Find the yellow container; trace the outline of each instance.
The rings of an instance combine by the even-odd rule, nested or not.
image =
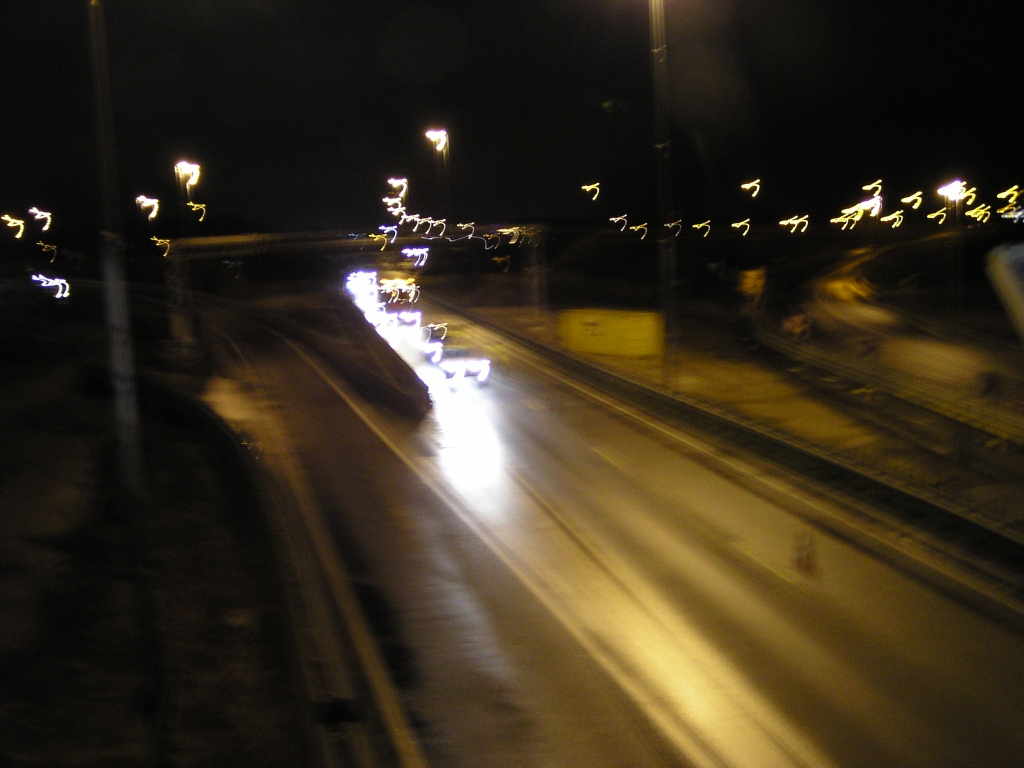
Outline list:
[[[662,315],[658,312],[599,309],[574,309],[559,311],[558,316],[558,339],[560,344],[568,350],[581,353],[641,357],[662,355],[664,348],[664,324]]]

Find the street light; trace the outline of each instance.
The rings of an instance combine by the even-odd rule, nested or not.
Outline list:
[[[435,164],[441,181],[443,198],[443,207],[444,215],[450,214],[451,183],[450,176],[450,138],[446,129],[434,128],[426,131],[424,135],[432,143],[435,156]]]
[[[664,0],[649,0],[650,34],[654,104],[654,143],[656,167],[657,216],[656,223],[660,302],[665,322],[665,352],[663,360],[663,378],[666,385],[670,384],[670,377],[673,372],[673,346],[677,336],[676,257],[675,237],[668,222],[675,220],[672,184],[672,167],[668,88],[668,53],[665,30]]]
[[[938,194],[946,199],[953,208],[955,229],[953,242],[947,256],[947,296],[949,307],[954,317],[958,318],[961,313],[963,300],[962,283],[963,276],[962,261],[962,245],[961,214],[963,200],[969,198],[973,201],[976,191],[972,188],[968,188],[967,183],[959,179],[955,179],[937,189]]]

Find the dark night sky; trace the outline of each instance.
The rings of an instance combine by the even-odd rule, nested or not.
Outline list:
[[[387,220],[381,201],[390,174],[410,177],[410,210],[433,216],[441,201],[438,176],[423,130],[440,124],[451,132],[452,220],[484,222],[558,218],[593,219],[649,209],[653,176],[647,3],[643,0],[485,0],[427,3],[303,0],[106,0],[121,184],[127,216],[136,194],[174,199],[173,162],[185,156],[204,165],[196,199],[209,204],[209,232],[233,228],[286,230],[372,227]],[[988,196],[1015,183],[1024,184],[1018,115],[1024,11],[997,3],[810,0],[667,0],[678,199],[684,221],[734,215],[750,203],[737,190],[739,182],[762,176],[764,214],[832,213],[858,199],[859,187],[881,176],[888,192],[905,194],[962,175]],[[56,222],[88,222],[98,207],[86,0],[38,0],[5,9],[0,32],[3,90],[0,212],[17,215],[33,205],[54,211]],[[602,196],[593,204],[579,186],[601,180]]]

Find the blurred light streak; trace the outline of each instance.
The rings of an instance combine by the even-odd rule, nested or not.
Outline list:
[[[973,187],[968,188],[967,183],[958,179],[951,182],[939,188],[937,191],[941,196],[945,197],[952,202],[963,200],[966,206],[975,203],[977,189]]]
[[[434,149],[439,152],[443,152],[447,146],[448,142],[448,135],[446,130],[438,129],[426,130],[425,137],[434,144]]]
[[[903,222],[903,213],[905,212],[901,209],[879,219],[883,222],[892,222],[892,228],[894,229],[900,227]]]
[[[46,223],[42,226],[41,231],[44,232],[48,231],[52,222],[52,214],[49,212],[42,211],[35,207],[31,207],[28,212],[34,215],[35,220],[45,220]]]
[[[742,221],[730,224],[731,227],[738,230],[741,229],[743,230],[742,235],[745,236],[747,235],[750,229],[750,220],[749,218]]]
[[[371,233],[369,236],[370,239],[376,242],[382,242],[381,251],[385,250],[388,243],[387,235],[381,234]]]
[[[937,218],[940,225],[944,223],[947,215],[947,209],[944,207],[939,210],[933,213],[927,215],[926,218],[933,219]]]
[[[164,247],[165,251],[163,254],[164,257],[167,257],[169,253],[171,244],[169,239],[162,239],[154,236],[150,238],[158,246]]]
[[[524,241],[535,237],[541,233],[537,228],[533,227],[515,226],[517,227],[503,228],[496,230],[497,234],[502,235],[506,235],[510,237],[509,243],[514,244],[519,241]]]
[[[1019,189],[1017,185],[1013,185],[1012,187],[997,194],[996,197],[1000,199],[1006,199],[1009,206],[1015,206],[1018,198],[1024,191],[1024,190]]]
[[[699,231],[702,229],[705,230],[702,237],[706,237],[710,234],[711,228],[711,221],[707,220],[698,224],[690,225],[695,229]]]
[[[445,339],[447,335],[447,330],[448,322],[442,323],[430,323],[422,326],[422,329],[427,332],[426,341],[440,341]],[[440,332],[440,337],[435,340],[435,332]]]
[[[206,213],[206,204],[201,204],[188,201],[187,204],[192,211],[201,211],[198,221],[202,222],[204,220]]]
[[[448,359],[442,358],[438,366],[446,373],[448,377],[460,382],[465,376],[475,377],[480,384],[488,378],[490,371],[490,360],[485,358],[467,359],[462,358],[454,359]]]
[[[197,184],[200,177],[201,170],[200,165],[183,160],[177,163],[174,168],[179,182],[184,184],[188,195],[190,196],[192,188]]]
[[[982,204],[974,208],[965,212],[966,216],[973,218],[982,223],[988,222],[991,214],[991,207],[986,204]]]
[[[912,209],[916,210],[922,205],[922,191],[918,191],[910,195],[901,199],[901,202],[905,204],[911,205]]]
[[[391,234],[392,236],[390,242],[393,243],[397,237],[398,231],[398,226],[396,225],[387,226],[381,225],[377,228],[386,235]]]
[[[600,182],[584,185],[580,188],[585,192],[593,192],[592,201],[596,201],[598,198],[600,190]]]
[[[642,223],[642,224],[628,227],[632,231],[638,231],[642,230],[641,240],[646,237],[648,231],[648,227],[647,223]]]
[[[756,198],[760,190],[761,184],[761,179],[759,178],[740,185],[740,188],[746,191],[751,191],[751,199]]]
[[[830,223],[841,223],[843,231],[849,225],[852,230],[861,219],[865,213],[869,213],[870,216],[875,217],[879,214],[881,209],[882,199],[880,195],[876,195],[871,198],[862,201],[854,206],[842,210],[840,216],[830,219]]]
[[[402,249],[402,252],[406,257],[415,259],[414,266],[421,267],[426,263],[429,253],[429,247],[410,247]]]
[[[144,212],[148,209],[149,211],[147,219],[151,221],[157,217],[159,209],[159,200],[154,198],[149,198],[144,195],[139,195],[135,201],[139,208]]]
[[[804,215],[799,217],[794,216],[779,222],[780,226],[792,226],[791,233],[795,233],[799,230],[801,232],[805,232],[809,225],[809,215]]]
[[[52,256],[50,260],[50,264],[54,262],[57,254],[57,246],[48,244],[38,240],[37,245],[41,246],[44,253],[47,252],[52,252]]]
[[[56,287],[57,291],[53,297],[59,299],[69,297],[70,289],[68,282],[62,278],[50,278],[40,274],[31,276],[31,280],[40,283],[41,287]]]
[[[14,218],[6,214],[0,217],[0,219],[6,222],[8,227],[13,228],[18,228],[18,232],[13,236],[17,239],[20,239],[23,235],[25,227],[25,222],[22,220]]]
[[[612,217],[608,220],[614,223],[621,223],[622,225],[619,231],[625,231],[627,224],[627,215],[623,215],[616,217]]]
[[[388,184],[394,189],[402,188],[397,194],[397,195],[400,200],[404,200],[407,195],[409,186],[407,178],[388,178]]]
[[[669,222],[663,225],[670,229],[675,228],[674,237],[678,237],[681,233],[683,224],[681,219],[673,222]]]
[[[431,219],[427,229],[427,233],[436,226],[440,226],[441,230],[438,236],[443,237],[446,230],[446,218],[440,219]]]
[[[862,190],[871,192],[873,197],[878,197],[881,195],[882,187],[882,179],[875,180],[876,181],[866,185],[862,186]]]

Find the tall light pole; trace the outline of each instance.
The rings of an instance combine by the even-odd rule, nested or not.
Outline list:
[[[675,219],[672,183],[672,161],[668,87],[668,52],[665,29],[664,0],[649,0],[650,31],[654,114],[654,147],[656,170],[656,222],[660,304],[664,316],[665,332],[665,351],[663,359],[663,377],[665,385],[670,385],[670,378],[674,371],[674,345],[677,334],[677,274],[675,237],[667,223]]]
[[[432,143],[435,157],[435,164],[441,181],[443,198],[443,216],[450,216],[451,199],[450,158],[450,137],[446,129],[430,129],[425,132],[425,137]]]
[[[117,451],[119,484],[131,497],[141,492],[141,448],[128,301],[126,289],[117,199],[117,176],[113,113],[103,8],[100,0],[89,0],[89,19],[94,81],[102,212],[101,251],[107,326],[110,349],[111,376],[115,401],[115,436]]]

